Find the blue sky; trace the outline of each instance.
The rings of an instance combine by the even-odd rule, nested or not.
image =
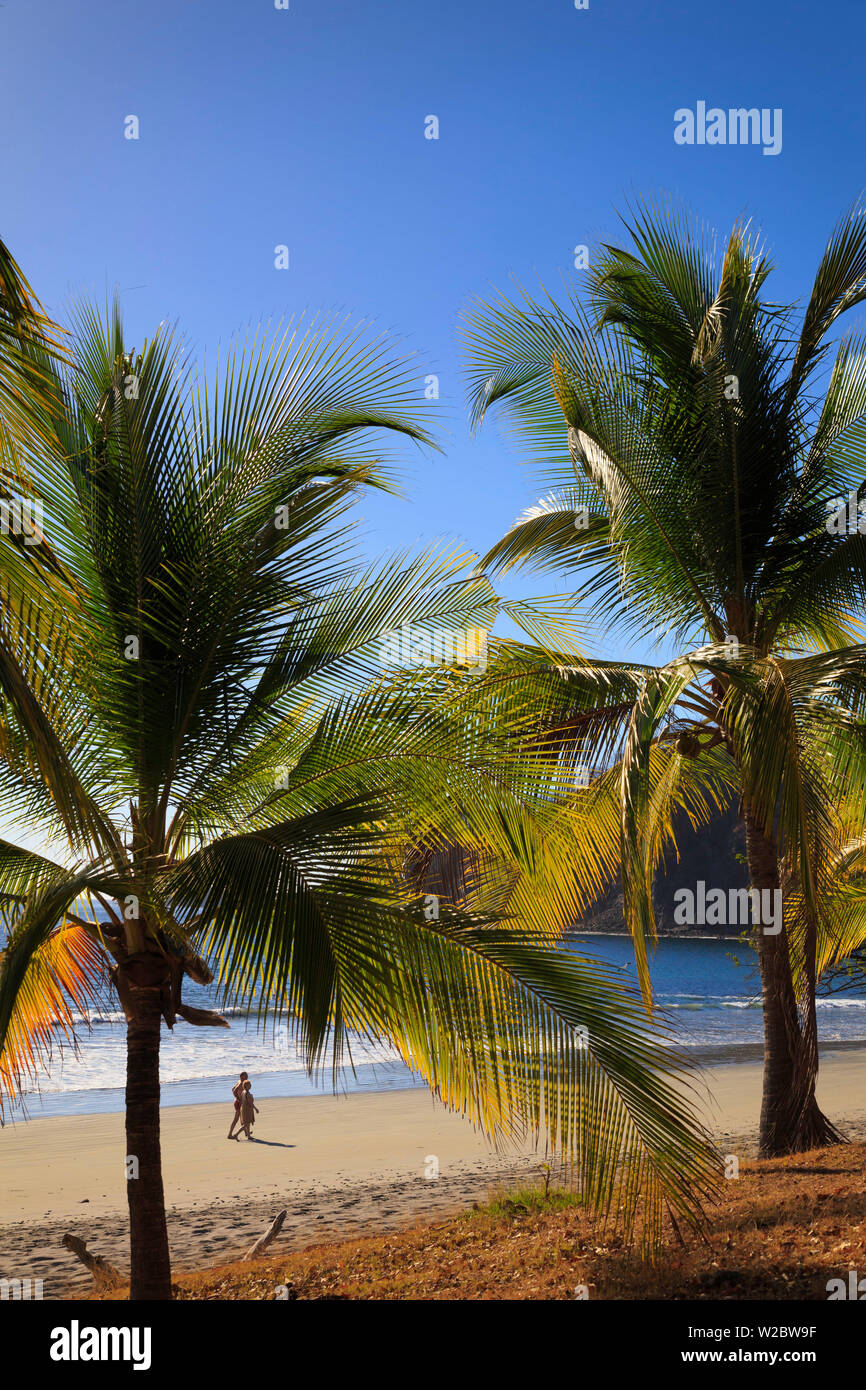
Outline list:
[[[291,0],[288,12],[265,0],[153,0],[133,6],[100,0],[8,0],[0,9],[3,235],[45,303],[60,315],[71,292],[120,288],[133,344],[164,318],[177,319],[199,352],[252,323],[312,309],[353,311],[405,335],[440,379],[445,454],[406,456],[406,500],[372,499],[363,503],[369,550],[447,537],[484,550],[537,495],[535,483],[506,437],[493,424],[469,438],[455,329],[461,307],[513,276],[554,286],[573,276],[572,248],[616,230],[616,212],[631,195],[667,191],[724,231],[744,211],[761,224],[780,264],[772,288],[779,299],[805,295],[830,227],[865,185],[862,80],[863,8],[849,0],[729,0],[724,4],[592,0],[579,12],[571,0]],[[708,105],[783,109],[783,146],[775,157],[754,146],[678,146],[673,139],[675,109]],[[538,594],[557,584],[527,575],[509,584],[511,593]],[[290,270],[274,270],[274,246],[290,246]],[[123,139],[124,117],[139,116],[140,140]],[[425,116],[439,116],[439,140],[424,139]]]

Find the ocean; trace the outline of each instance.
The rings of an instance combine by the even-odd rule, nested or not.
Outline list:
[[[676,1040],[702,1063],[731,1064],[761,1056],[762,1032],[759,983],[754,952],[734,938],[664,939],[660,941],[650,967],[657,1001],[666,1011]],[[163,1029],[161,1053],[162,1105],[167,1106],[226,1100],[240,1069],[251,1073],[257,1098],[326,1094],[334,1090],[330,1072],[316,1082],[310,1079],[284,1024],[262,1031],[255,1020],[228,1011],[231,1030],[192,1027],[179,1020],[173,1032]],[[110,1112],[124,1109],[125,1029],[120,1011],[91,1016],[89,1030],[83,1023],[78,1049],[58,1051],[48,1075],[9,1114],[13,1117]],[[353,1041],[354,1070],[342,1075],[338,1088],[345,1091],[402,1089],[418,1084],[409,1069],[386,1048]],[[866,1044],[866,995],[847,993],[818,1000],[819,1037],[824,1046]],[[635,980],[634,948],[628,936],[581,935],[572,938],[572,947],[622,970],[626,979]],[[185,1002],[203,1007],[216,1007],[213,991],[185,983]]]

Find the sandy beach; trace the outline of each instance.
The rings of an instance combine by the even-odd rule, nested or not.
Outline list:
[[[204,1104],[165,1109],[162,1116],[162,1141],[170,1240],[176,1269],[194,1268],[241,1256],[282,1207],[289,1210],[279,1247],[296,1248],[327,1238],[370,1234],[448,1215],[487,1198],[491,1190],[539,1175],[544,1155],[529,1147],[496,1153],[466,1120],[445,1110],[421,1089],[263,1101],[254,1143],[226,1141],[231,1106]],[[43,1278],[45,1299],[69,1296],[92,1287],[90,1277],[59,1244],[65,1231],[77,1234],[124,1271],[128,1266],[123,1116],[116,1113],[39,1119],[8,1125],[0,1132],[0,1276]],[[755,1062],[703,1072],[705,1119],[724,1151],[752,1157],[759,1108],[761,1067]],[[853,1139],[866,1139],[866,1051],[858,1049],[823,1055],[818,1096],[826,1113]],[[439,1177],[431,1177],[434,1158]]]

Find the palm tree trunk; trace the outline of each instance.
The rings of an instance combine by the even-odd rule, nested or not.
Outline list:
[[[160,991],[154,987],[131,989],[127,1037],[126,1130],[131,1269],[130,1300],[170,1300],[172,1296],[170,1262],[161,1164],[159,1059],[161,1026]],[[131,1166],[129,1159],[138,1160]]]
[[[810,975],[802,1010],[798,1006],[791,966],[788,938],[784,927],[776,935],[759,930],[758,951],[762,985],[764,1037],[764,1062],[762,1102],[759,1137],[759,1156],[763,1158],[798,1152],[840,1141],[841,1137],[821,1111],[814,1096],[818,1073],[818,1056],[814,988],[814,980]],[[777,844],[746,806],[745,813],[747,861],[752,888],[773,892],[781,887]],[[806,942],[807,957],[815,945],[810,934]]]

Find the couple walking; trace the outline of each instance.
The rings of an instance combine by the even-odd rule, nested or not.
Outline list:
[[[239,1139],[241,1134],[234,1134],[236,1126],[240,1125],[248,1140],[252,1139],[251,1129],[255,1121],[255,1116],[258,1112],[251,1090],[251,1085],[246,1072],[242,1071],[239,1075],[239,1082],[231,1089],[234,1097],[234,1115],[227,1139]]]

